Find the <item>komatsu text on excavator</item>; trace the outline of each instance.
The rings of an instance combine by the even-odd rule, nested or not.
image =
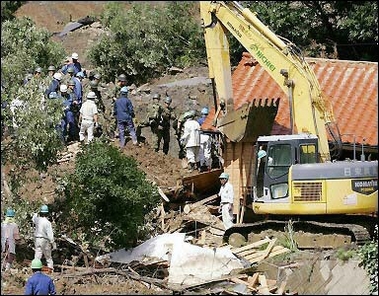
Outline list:
[[[255,130],[255,156],[247,182],[251,184],[250,205],[254,213],[266,217],[265,221],[250,223],[242,221],[226,231],[223,238],[228,238],[232,233],[237,232],[245,234],[256,229],[264,229],[264,225],[272,227],[290,219],[299,223],[294,229],[317,229],[324,233],[328,230],[332,233],[342,234],[342,244],[351,239],[359,243],[368,239],[372,233],[376,218],[378,203],[378,161],[338,161],[341,141],[338,128],[329,102],[323,93],[315,74],[302,55],[300,49],[289,41],[275,34],[257,18],[255,14],[235,1],[200,1],[200,8],[204,31],[210,78],[214,82],[218,97],[215,114],[219,114],[220,104],[226,106],[224,118],[217,119],[216,128],[231,141],[237,142],[247,135],[236,134],[242,129],[238,126],[247,123],[238,120],[238,110],[228,107],[233,100],[229,46],[226,33],[231,33],[270,75],[288,95],[292,134],[286,135],[267,135],[265,131]],[[364,226],[360,225],[359,221],[365,221]],[[243,131],[252,130],[246,127]],[[250,200],[245,195],[244,200]],[[267,220],[268,215],[272,220]]]

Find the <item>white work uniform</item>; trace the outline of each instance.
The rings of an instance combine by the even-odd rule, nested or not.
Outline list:
[[[222,209],[222,218],[225,229],[225,230],[233,226],[233,208],[234,196],[234,192],[232,184],[227,181],[223,186],[222,184],[218,194],[221,198],[220,205]]]
[[[98,110],[94,100],[91,99],[87,99],[82,105],[80,110],[81,118],[82,118],[81,123],[79,135],[81,141],[85,140],[85,132],[87,132],[88,136],[88,142],[92,141],[94,137],[93,133],[94,131],[94,118],[95,114],[98,114]]]
[[[212,139],[210,135],[203,133],[201,133],[200,136],[200,144],[199,157],[200,165],[203,166],[208,167],[206,168],[210,169],[212,164],[211,151]]]
[[[198,162],[199,162],[200,137],[200,126],[198,122],[196,120],[192,119],[188,119],[184,124],[184,129],[183,134],[181,138],[184,141],[186,149],[186,156],[188,163],[192,163],[194,164]]]
[[[53,262],[51,253],[52,249],[52,245],[54,244],[54,238],[52,226],[50,221],[45,217],[39,217],[36,212],[31,219],[35,225],[35,230],[34,234],[35,238],[35,254],[34,259],[41,259],[44,254],[46,261],[49,268],[53,269]]]

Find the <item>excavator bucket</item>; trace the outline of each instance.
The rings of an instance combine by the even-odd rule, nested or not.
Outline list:
[[[249,103],[246,103],[236,110],[230,111],[223,117],[217,120],[217,129],[233,142],[254,142],[259,135],[270,135],[275,118],[278,111],[279,103],[279,99],[255,99]]]

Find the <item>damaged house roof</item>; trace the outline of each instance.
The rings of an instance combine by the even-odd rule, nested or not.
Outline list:
[[[305,58],[314,72],[326,97],[330,98],[336,120],[344,143],[353,143],[355,138],[356,143],[377,147],[378,143],[378,63],[373,62],[340,60],[313,58]],[[270,134],[287,134],[290,127],[290,115],[287,95],[271,77],[249,53],[245,52],[240,62],[232,74],[232,81],[234,100],[234,108],[237,109],[244,104],[256,99],[280,99],[279,107],[272,130]],[[212,129],[214,113],[214,108],[202,126],[204,130]]]

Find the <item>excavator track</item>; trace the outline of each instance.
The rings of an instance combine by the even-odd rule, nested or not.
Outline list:
[[[293,237],[297,244],[298,248],[302,249],[321,248],[325,249],[336,248],[353,243],[358,245],[362,245],[371,239],[372,235],[368,229],[362,225],[351,223],[334,223],[304,220],[265,220],[252,223],[235,224],[233,227],[226,230],[223,237],[224,241],[234,245],[235,233],[239,234],[239,237],[243,236],[247,240],[254,240],[254,235],[260,239],[268,234],[279,237],[284,235],[288,237],[288,225],[290,224]]]

